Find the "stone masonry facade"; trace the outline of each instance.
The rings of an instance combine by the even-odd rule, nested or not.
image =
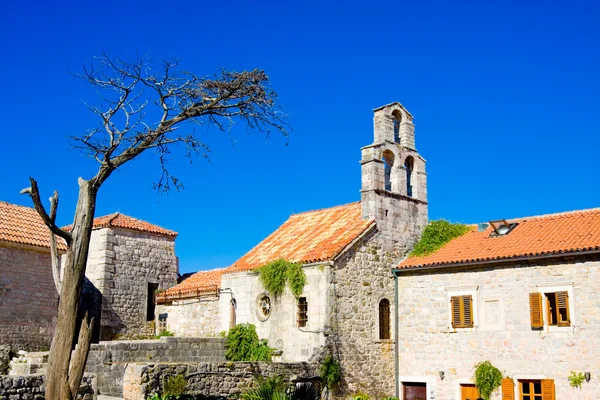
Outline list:
[[[158,305],[156,311],[156,317],[157,325],[160,316],[166,315],[166,330],[182,337],[213,337],[218,335],[220,326],[218,310],[219,306],[219,296],[211,294],[204,297],[190,299],[176,300],[170,305]],[[230,297],[226,293],[225,297]]]
[[[24,350],[35,350],[43,348],[49,348],[57,317],[58,297],[53,281],[49,251],[45,251],[24,246],[1,244],[0,249],[0,311],[0,344],[9,345],[13,351]]]
[[[164,381],[167,377],[179,375],[183,376],[188,383],[186,393],[200,398],[219,399],[227,399],[238,396],[244,391],[252,387],[259,375],[263,377],[281,376],[289,382],[308,381],[318,380],[319,372],[319,364],[301,363],[278,363],[248,362],[226,363],[152,364],[133,364],[128,366],[125,373],[123,399],[128,400],[144,400],[154,393],[160,393]]]
[[[93,230],[86,276],[101,295],[101,340],[111,339],[118,335],[154,335],[154,321],[147,318],[148,292],[154,283],[158,289],[165,289],[176,284],[178,273],[178,267],[174,246],[174,238],[161,235],[118,228],[105,228]]]
[[[514,263],[481,267],[455,267],[450,270],[405,272],[399,274],[398,281],[400,298],[398,314],[399,324],[400,381],[427,383],[428,398],[439,400],[460,399],[459,388],[461,383],[472,383],[473,369],[478,362],[488,360],[516,382],[520,379],[554,379],[557,399],[600,399],[600,296],[598,290],[600,278],[600,256],[594,258],[574,258],[551,262]],[[532,330],[530,320],[529,293],[562,290],[569,291],[571,327],[546,327],[541,330]],[[450,311],[449,294],[473,294],[474,328],[454,329],[450,326]],[[571,388],[567,379],[571,370],[579,372],[591,372],[591,382],[583,382],[581,390]],[[439,370],[445,372],[445,379],[440,379]],[[499,392],[492,399],[501,399]]]

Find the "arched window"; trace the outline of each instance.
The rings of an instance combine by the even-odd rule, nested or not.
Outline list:
[[[392,169],[394,162],[394,154],[388,150],[383,151],[384,171],[384,181],[385,187],[384,185],[385,190],[392,191],[392,181],[391,177]]]
[[[391,339],[390,308],[390,304],[389,300],[384,298],[379,303],[379,339]]]
[[[400,134],[401,112],[397,110],[392,113],[393,119],[394,140],[394,142],[399,144],[401,141]]]
[[[414,161],[412,157],[407,157],[406,162],[405,160],[406,178],[406,188],[407,196],[412,197],[413,195],[412,177],[414,165]]]
[[[230,302],[230,318],[229,329],[233,329],[236,325],[236,315],[237,303],[236,299],[232,298]]]

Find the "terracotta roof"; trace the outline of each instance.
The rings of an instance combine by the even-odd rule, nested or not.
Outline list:
[[[411,257],[402,262],[397,268],[401,269],[418,268],[457,264],[485,262],[496,260],[503,260],[561,254],[569,254],[588,251],[600,250],[600,208],[563,213],[521,218],[508,221],[519,223],[514,229],[504,236],[490,237],[493,230],[491,226],[481,233],[475,230],[453,240],[432,255],[421,257]]]
[[[93,228],[117,227],[118,228],[128,229],[175,237],[178,235],[177,232],[172,231],[150,223],[116,212],[112,214],[95,218],[93,222]],[[63,228],[66,230],[71,230],[70,226]]]
[[[50,248],[49,237],[49,229],[48,229],[35,209],[29,207],[21,206],[0,201],[0,241],[9,242],[46,248]],[[66,250],[66,245],[62,239],[57,238],[59,250]]]
[[[331,260],[340,253],[343,249],[375,223],[374,220],[363,220],[360,202],[350,204],[292,215],[284,224],[228,268],[210,271],[201,271],[174,287],[166,291],[163,296],[176,296],[179,291],[182,297],[192,297],[185,295],[196,290],[216,285],[220,287],[222,274],[248,270],[259,267],[271,261],[282,258],[292,262],[299,262],[306,263]]]
[[[298,262],[307,263],[331,260],[340,253],[343,249],[375,223],[374,220],[363,220],[360,201],[350,204],[296,214],[291,216],[288,220],[275,231],[227,269],[225,273],[236,272],[256,268],[277,259],[284,259],[291,262]]]
[[[156,299],[164,301],[192,297],[197,297],[204,293],[215,293],[220,289],[221,283],[221,277],[225,269],[224,268],[207,271],[201,271],[194,274],[179,284],[158,295]]]

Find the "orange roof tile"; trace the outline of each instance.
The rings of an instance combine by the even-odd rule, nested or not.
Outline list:
[[[221,277],[225,269],[223,268],[207,271],[200,271],[191,276],[179,284],[158,295],[158,299],[173,299],[190,297],[194,297],[199,294],[205,292],[216,292],[221,286]]]
[[[292,216],[274,232],[228,268],[210,271],[200,271],[178,285],[166,291],[166,295],[175,296],[180,291],[190,293],[199,288],[215,285],[220,286],[222,274],[248,270],[259,267],[271,261],[282,258],[292,262],[299,262],[306,263],[331,260],[337,256],[343,249],[375,223],[374,220],[363,220],[360,202],[296,214]]]
[[[331,260],[336,256],[348,245],[374,224],[374,220],[363,220],[360,201],[350,204],[296,214],[291,216],[288,220],[275,231],[227,269],[226,273],[236,272],[256,268],[277,259],[284,259],[291,262],[298,262],[307,263]]]
[[[481,232],[476,230],[454,239],[432,255],[420,257],[411,257],[403,261],[397,268],[402,269],[432,267],[446,265],[484,262],[496,260],[503,260],[600,250],[600,208],[563,213],[521,218],[509,221],[519,223],[516,227],[505,236],[489,237],[493,230],[492,226]]]
[[[116,212],[112,214],[95,218],[93,222],[93,228],[98,228],[113,227],[146,232],[175,237],[178,235],[177,232],[163,228],[159,226]],[[71,230],[70,226],[63,228],[66,230]]]
[[[29,207],[21,206],[0,201],[0,241],[9,242],[46,248],[50,248],[49,230],[35,209]],[[66,244],[62,239],[57,238],[59,250],[66,250]]]

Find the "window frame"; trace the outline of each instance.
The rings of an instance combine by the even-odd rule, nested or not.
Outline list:
[[[541,294],[542,298],[543,330],[550,332],[561,332],[572,330],[575,326],[575,316],[573,288],[573,282],[554,282],[550,283],[545,283],[536,285],[536,291]],[[549,325],[549,313],[548,300],[546,294],[549,293],[556,293],[559,292],[567,292],[569,326],[565,326],[555,325]]]
[[[392,302],[386,297],[379,299],[377,312],[378,320],[378,337],[380,341],[392,340]],[[384,316],[382,316],[382,304],[385,300],[387,303],[387,337],[382,337],[384,326],[381,325],[384,320]]]
[[[463,286],[449,287],[445,288],[447,295],[448,318],[447,323],[449,332],[464,332],[462,331],[470,332],[478,329],[479,325],[479,300],[477,296],[478,289],[478,285],[470,285],[468,286]],[[458,296],[471,296],[472,327],[454,327],[452,322],[453,322],[452,298]]]
[[[308,304],[307,297],[303,296],[298,298],[296,304],[296,326],[299,328],[305,328],[308,324]],[[302,299],[304,299],[304,303],[301,303]]]

